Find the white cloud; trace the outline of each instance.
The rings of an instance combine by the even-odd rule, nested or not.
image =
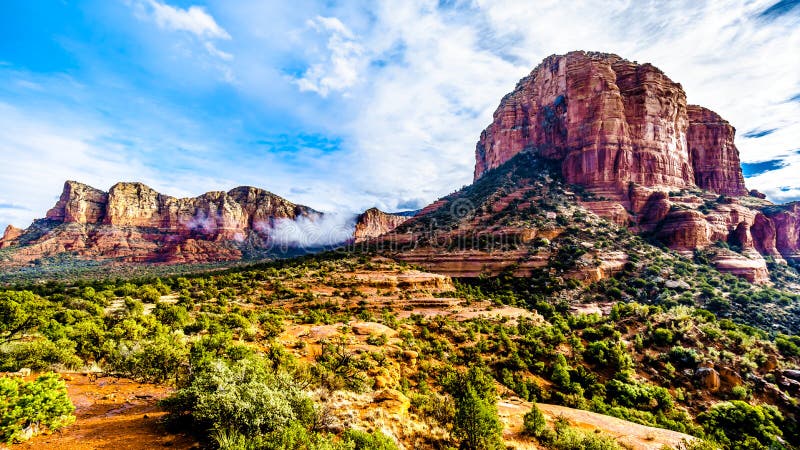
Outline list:
[[[223,60],[228,61],[232,60],[235,57],[231,54],[220,50],[211,42],[206,42],[205,47],[210,54],[219,58]]]
[[[218,48],[213,41],[224,40],[232,40],[231,35],[202,7],[194,5],[184,9],[154,0],[126,0],[133,10],[135,16],[142,20],[153,21],[160,29],[171,32],[186,33],[188,39],[181,43],[176,44],[175,48],[190,58],[199,58],[188,43],[198,44],[213,58],[227,63],[233,59],[233,55]],[[235,79],[227,66],[218,64],[203,64],[217,67],[222,74],[225,81],[231,82]]]
[[[748,184],[752,186],[758,186],[758,190],[767,195],[769,199],[778,202],[794,201],[800,199],[800,148],[793,153],[783,159],[783,166],[775,170],[765,172],[748,179]]]
[[[337,18],[318,16],[307,21],[307,26],[321,32],[329,34],[326,47],[329,53],[323,57],[322,61],[311,64],[301,77],[294,79],[300,91],[313,91],[325,98],[330,92],[343,91],[355,85],[359,79],[359,74],[367,62],[362,57],[364,53],[362,45],[357,41],[352,31]]]
[[[197,6],[191,6],[187,9],[178,8],[153,0],[149,0],[148,4],[152,7],[152,16],[160,28],[176,31],[185,31],[202,38],[230,39],[231,37],[226,30],[219,26],[213,17],[206,12],[204,8]]]
[[[35,117],[41,114],[34,114],[0,102],[0,128],[15,132],[0,134],[0,151],[3,155],[3,169],[0,173],[0,203],[23,203],[25,208],[0,208],[0,224],[11,223],[20,227],[27,226],[33,218],[40,217],[56,202],[66,179],[74,179],[106,189],[116,180],[124,179],[131,170],[141,173],[144,178],[149,178],[146,171],[137,160],[126,158],[112,148],[99,148],[91,143],[109,130],[95,124],[80,124],[66,118],[52,122]]]
[[[352,238],[355,229],[356,215],[352,214],[330,213],[323,216],[314,215],[307,217],[302,216],[295,219],[278,219],[272,223],[266,222],[255,223],[254,228],[262,233],[270,236],[271,243],[276,246],[286,248],[292,247],[309,248],[339,244]]]

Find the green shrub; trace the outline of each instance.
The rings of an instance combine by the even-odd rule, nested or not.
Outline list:
[[[532,406],[530,411],[523,416],[523,423],[524,431],[528,434],[537,437],[541,437],[546,428],[546,423],[544,415],[535,403]]]
[[[455,401],[455,415],[453,427],[453,434],[460,442],[460,448],[466,450],[489,450],[503,448],[501,435],[502,427],[498,417],[496,403],[496,394],[492,378],[482,370],[473,366],[468,372],[459,374],[453,379],[446,383]]]
[[[116,371],[137,380],[158,383],[175,380],[178,374],[179,368],[188,361],[188,350],[185,345],[175,334],[160,334],[152,340],[137,342],[126,342],[120,343],[118,348],[108,357],[108,364]]]
[[[778,425],[783,422],[783,416],[775,407],[770,405],[764,406],[752,405],[740,400],[718,403],[708,411],[698,415],[697,420],[703,427],[708,437],[722,444],[727,448],[740,449],[751,449],[782,448],[779,439],[783,434]]]
[[[42,375],[32,382],[26,382],[19,379],[0,377],[0,442],[10,443],[24,439],[25,435],[24,431],[30,427],[46,430],[55,431],[74,422],[75,418],[72,414],[75,409],[67,395],[66,384],[56,375],[51,373]]]
[[[161,403],[170,413],[172,419],[189,419],[198,429],[213,430],[237,430],[249,438],[283,431],[296,422],[305,425],[314,418],[314,405],[288,375],[270,370],[261,359],[248,358],[232,363],[227,363],[222,360],[215,360],[199,368],[188,385]]]
[[[342,436],[343,443],[354,448],[354,450],[397,450],[398,448],[394,441],[390,438],[378,431],[371,433],[351,429],[344,432]]]
[[[664,346],[672,344],[674,339],[673,334],[669,329],[663,328],[656,328],[653,332],[653,340],[656,345],[660,346]]]
[[[1,291],[0,296],[0,345],[20,339],[23,335],[31,332],[41,325],[45,324],[48,319],[48,302],[28,291]]]
[[[55,342],[43,338],[38,340],[26,342],[18,342],[5,346],[0,353],[0,371],[16,371],[22,368],[29,368],[33,370],[42,370],[60,366],[70,369],[76,369],[82,365],[83,361],[75,355],[75,344],[67,339],[61,339]]]

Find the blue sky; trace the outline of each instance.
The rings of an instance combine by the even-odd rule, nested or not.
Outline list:
[[[117,181],[142,181],[167,195],[186,196],[251,184],[324,211],[356,212],[375,205],[386,210],[418,207],[471,182],[475,142],[502,97],[545,56],[577,49],[609,51],[639,62],[650,62],[684,85],[689,101],[712,108],[734,124],[750,187],[762,190],[777,202],[800,198],[800,0],[778,0],[565,2],[561,1],[333,1],[7,0],[0,5],[0,147],[4,168],[0,173],[0,225],[26,226],[54,203],[65,179],[75,179],[105,190]]]

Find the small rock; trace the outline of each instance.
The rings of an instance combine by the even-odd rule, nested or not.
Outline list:
[[[714,369],[710,367],[699,367],[695,373],[695,376],[698,380],[701,386],[710,392],[715,392],[719,390],[721,383],[719,373]]]
[[[782,372],[785,377],[796,380],[800,380],[800,370],[791,369],[787,369]]]
[[[411,361],[411,360],[415,360],[419,357],[419,353],[415,351],[409,350],[407,350],[402,353],[404,359]]]

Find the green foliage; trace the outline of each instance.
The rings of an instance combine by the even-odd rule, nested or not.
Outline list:
[[[775,343],[781,353],[788,357],[796,356],[800,356],[800,336],[794,336],[778,335],[775,339]]]
[[[176,336],[172,334],[160,334],[151,340],[132,342],[123,342],[112,353],[108,359],[109,365],[116,371],[137,380],[158,383],[174,381],[179,372],[179,368],[188,362],[188,350],[183,342]]]
[[[773,406],[750,405],[743,401],[735,400],[716,404],[706,412],[699,415],[698,420],[702,425],[708,437],[722,444],[727,448],[738,450],[753,449],[782,448],[779,439],[782,435],[779,425],[783,422],[783,415]]]
[[[313,420],[314,408],[313,403],[302,391],[292,378],[285,373],[270,370],[262,359],[249,358],[231,363],[216,359],[198,369],[187,386],[179,390],[162,403],[176,421],[186,417],[200,429],[219,430],[235,430],[249,437],[260,436],[283,431],[295,423],[308,424]]]
[[[55,431],[74,422],[74,407],[69,399],[64,382],[56,375],[51,373],[39,376],[36,380],[29,382],[6,377],[0,378],[0,442],[10,443],[24,439],[26,429],[33,427],[43,430]]]
[[[33,370],[43,370],[58,366],[73,370],[78,368],[84,363],[75,353],[75,343],[65,338],[54,342],[48,339],[25,342],[18,342],[6,345],[0,353],[0,371],[16,371],[22,368],[29,368]]]
[[[666,346],[672,344],[674,338],[673,334],[669,329],[663,328],[656,328],[653,332],[653,340],[656,345],[661,346]]]
[[[32,332],[47,321],[48,303],[40,297],[29,291],[0,291],[0,345],[22,338],[24,334]]]
[[[673,406],[673,400],[668,390],[662,387],[636,383],[629,383],[614,379],[606,382],[606,395],[610,402],[618,404],[622,406],[644,410],[657,411],[669,411]]]
[[[501,435],[502,427],[497,414],[496,399],[496,394],[491,377],[479,368],[473,367],[465,373],[459,373],[447,383],[451,394],[455,401],[455,414],[453,430],[453,434],[460,442],[460,448],[466,450],[489,450],[503,448]]]
[[[149,285],[145,285],[140,288],[136,294],[139,299],[146,303],[155,303],[159,301],[161,297],[161,293],[159,292],[157,288]]]
[[[523,427],[525,432],[530,435],[536,437],[541,437],[546,429],[546,421],[544,415],[535,403],[531,406],[531,410],[524,415],[523,420]]]
[[[397,450],[398,448],[394,441],[379,431],[371,433],[351,429],[344,432],[342,436],[342,440],[345,445],[351,446],[355,450]]]
[[[566,388],[570,386],[570,377],[569,370],[570,368],[563,354],[558,354],[554,363],[552,371],[551,380],[559,386],[563,388]]]

